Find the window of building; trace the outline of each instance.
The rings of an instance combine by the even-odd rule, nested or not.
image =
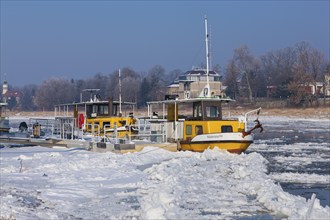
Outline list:
[[[219,76],[214,76],[214,81],[219,81],[220,82],[221,81],[221,77]]]
[[[198,79],[199,81],[198,76],[191,76],[191,80],[194,81],[198,81]]]
[[[179,80],[187,80],[187,77],[185,76],[179,76]]]

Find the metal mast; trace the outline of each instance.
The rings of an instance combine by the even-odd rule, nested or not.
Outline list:
[[[205,33],[206,37],[205,41],[206,45],[206,73],[207,83],[205,88],[204,89],[204,96],[207,97],[211,97],[210,94],[211,94],[210,92],[209,75],[209,50],[208,45],[209,47],[208,33],[207,18],[205,15]]]
[[[119,110],[120,116],[122,113],[122,107],[121,92],[121,71],[119,68]]]

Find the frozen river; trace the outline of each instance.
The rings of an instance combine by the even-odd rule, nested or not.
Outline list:
[[[0,149],[0,170],[1,174],[0,193],[1,199],[0,218],[9,219],[154,219],[306,219],[328,219],[330,214],[329,201],[330,176],[329,171],[330,161],[329,130],[329,120],[319,120],[295,119],[280,117],[260,117],[265,129],[264,133],[256,134],[256,141],[245,154],[238,155],[216,150],[208,150],[203,153],[183,152],[170,152],[160,149],[148,147],[141,152],[122,155],[111,153],[94,153],[80,149],[46,148],[38,147],[4,148]],[[310,199],[315,192],[316,198],[313,204]]]
[[[269,161],[268,168],[270,175],[281,184],[284,190],[296,195],[300,195],[309,199],[314,192],[320,200],[323,206],[330,206],[330,181],[329,177],[330,173],[330,119],[294,119],[286,117],[271,117],[269,118],[264,118],[263,121],[265,132],[257,135],[257,140],[253,146],[249,148],[248,152],[258,152]]]

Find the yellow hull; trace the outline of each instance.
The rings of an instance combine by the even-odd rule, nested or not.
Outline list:
[[[181,150],[186,150],[198,152],[202,152],[208,148],[212,149],[216,147],[220,149],[226,150],[232,153],[241,153],[245,151],[250,146],[254,139],[250,136],[243,137],[243,133],[245,124],[242,122],[235,120],[208,120],[202,121],[193,120],[189,121],[184,121],[184,130],[183,139],[180,143],[181,147]]]
[[[216,147],[217,147],[220,149],[226,150],[232,153],[237,153],[239,154],[245,151],[251,145],[252,141],[243,141],[239,142],[213,142],[209,143],[197,142],[181,142],[180,145],[180,149],[182,150],[186,150],[198,152],[202,152],[207,149],[209,148],[212,149]]]

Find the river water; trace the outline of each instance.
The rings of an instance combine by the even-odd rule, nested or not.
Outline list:
[[[261,117],[261,122],[264,128],[264,132],[255,134],[255,143],[248,149],[247,153],[252,152],[258,152],[269,161],[268,168],[269,173],[282,187],[286,191],[292,194],[302,196],[309,200],[314,192],[322,206],[330,206],[330,119],[309,119],[282,117]]]

